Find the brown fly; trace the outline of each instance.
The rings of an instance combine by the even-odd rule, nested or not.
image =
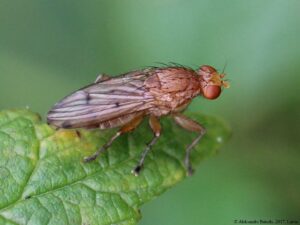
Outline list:
[[[161,67],[163,68],[152,67],[127,73],[114,77],[110,77],[106,75],[99,75],[95,82],[71,94],[56,104],[49,112],[47,117],[48,123],[60,128],[72,129],[73,128],[96,128],[105,129],[119,127],[121,128],[112,136],[108,142],[92,155],[83,159],[86,163],[94,160],[102,153],[111,146],[114,140],[123,134],[134,130],[141,122],[145,116],[149,116],[149,124],[154,134],[153,138],[145,148],[137,165],[132,172],[137,176],[143,167],[145,158],[152,147],[157,141],[161,133],[160,117],[170,115],[178,125],[187,130],[198,133],[198,135],[195,139],[186,149],[186,153],[184,163],[186,167],[188,175],[191,175],[193,170],[190,162],[190,154],[193,148],[200,140],[205,133],[205,128],[197,122],[181,114],[181,113],[189,104],[193,98],[200,95],[207,99],[215,99],[219,97],[221,93],[222,87],[228,87],[228,82],[223,80],[224,74],[219,74],[215,68],[205,65],[196,70],[176,65]]]

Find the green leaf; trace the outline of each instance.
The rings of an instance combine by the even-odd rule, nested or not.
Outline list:
[[[172,123],[170,118],[162,118],[163,132],[161,138],[146,159],[144,169],[138,177],[133,176],[130,171],[136,164],[145,145],[151,139],[152,134],[146,121],[136,130],[119,138],[108,151],[92,163],[83,163],[82,158],[96,151],[116,130],[97,131],[79,130],[56,130],[42,122],[38,115],[26,110],[9,110],[0,112],[0,224],[96,224],[136,224],[141,217],[138,207],[159,195],[185,178],[186,171],[183,165],[184,149],[196,135],[183,130]],[[198,114],[189,115],[207,128],[207,133],[199,145],[195,149],[192,155],[192,161],[194,166],[207,156],[215,154],[217,150],[229,136],[229,129],[223,122],[215,118]]]

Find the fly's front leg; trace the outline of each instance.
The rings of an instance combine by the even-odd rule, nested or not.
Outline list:
[[[132,173],[136,176],[138,176],[143,167],[145,158],[150,151],[152,147],[157,141],[160,136],[161,132],[161,126],[157,117],[151,115],[149,120],[149,124],[154,134],[154,136],[150,142],[146,147],[143,152],[141,156],[140,160],[138,164],[132,171]]]
[[[121,135],[128,132],[133,131],[141,122],[143,118],[143,115],[139,115],[141,116],[136,117],[128,123],[122,127],[120,129],[114,136],[112,136],[110,140],[105,144],[97,151],[92,155],[84,158],[84,162],[89,162],[94,160],[103,152],[111,146],[111,145],[114,141],[116,139]]]
[[[184,163],[187,170],[187,174],[188,176],[192,175],[193,171],[193,169],[190,160],[190,155],[193,148],[201,139],[205,133],[206,132],[205,128],[195,121],[181,114],[177,113],[173,115],[175,122],[183,128],[189,131],[196,132],[198,133],[198,135],[193,141],[186,149],[186,153]]]

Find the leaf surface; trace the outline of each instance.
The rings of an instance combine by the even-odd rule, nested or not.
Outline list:
[[[195,134],[183,130],[175,125],[170,118],[162,118],[163,134],[145,161],[144,169],[138,177],[132,176],[131,171],[136,164],[145,145],[151,138],[152,134],[146,121],[132,133],[124,135],[114,142],[111,148],[94,162],[90,163],[83,163],[82,159],[97,150],[116,130],[101,131],[95,130],[56,130],[41,121],[40,116],[27,110],[9,110],[0,112],[0,224],[51,224],[55,225],[66,224],[98,224],[102,225],[115,224],[137,224],[141,216],[139,210],[141,205],[159,195],[185,178],[186,172],[183,163],[185,147],[195,138]],[[215,154],[217,150],[228,138],[230,133],[226,124],[218,119],[193,112],[190,117],[200,122],[206,127],[207,131],[206,135],[192,153],[192,160],[194,167],[206,157]]]

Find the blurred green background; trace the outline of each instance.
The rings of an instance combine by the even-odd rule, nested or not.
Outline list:
[[[93,81],[98,73],[117,74],[161,62],[176,62],[196,68],[203,64],[210,64],[221,70],[227,62],[226,72],[231,82],[231,88],[225,90],[222,96],[216,101],[208,101],[200,98],[193,101],[188,110],[217,115],[228,121],[233,131],[232,139],[222,150],[219,155],[206,161],[198,168],[195,175],[142,208],[143,218],[140,224],[145,225],[161,224],[166,225],[233,224],[235,219],[300,219],[300,149],[299,142],[300,126],[299,122],[300,46],[300,0],[229,0],[225,1],[207,0],[164,0],[142,1],[127,0],[99,1],[63,1],[59,0],[45,1],[20,1],[0,0],[0,109],[28,107],[44,116],[52,105],[67,94]]]

